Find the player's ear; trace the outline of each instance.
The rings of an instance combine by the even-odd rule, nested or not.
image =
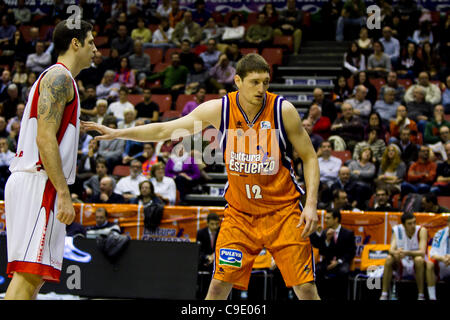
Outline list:
[[[72,38],[71,45],[75,50],[78,50],[81,46],[81,45],[80,41],[76,38]]]
[[[241,86],[243,80],[242,80],[240,76],[236,74],[234,77],[234,79],[235,83],[238,88]]]

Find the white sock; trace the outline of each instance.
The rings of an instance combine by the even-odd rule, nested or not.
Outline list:
[[[423,293],[419,293],[418,296],[418,300],[424,300],[425,298],[424,294]]]
[[[429,299],[432,300],[436,300],[436,287],[434,286],[430,286],[428,287],[428,291]]]
[[[380,299],[387,299],[388,295],[388,292],[383,291],[381,295]]]

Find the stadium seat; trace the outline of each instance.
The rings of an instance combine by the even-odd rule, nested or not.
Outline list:
[[[161,118],[161,121],[167,121],[180,118],[181,116],[181,112],[174,110],[166,110],[163,114]]]
[[[349,150],[339,151],[333,150],[331,153],[331,155],[336,157],[340,159],[341,159],[343,165],[345,162],[352,159],[352,156],[350,151]]]
[[[151,65],[154,66],[159,63],[163,61],[163,49],[159,48],[146,48],[145,50],[144,48],[144,53],[148,54],[150,58]]]
[[[276,35],[278,36],[274,36],[273,43],[274,45],[279,47],[286,48],[287,51],[292,52],[293,48],[293,36],[289,35]]]
[[[182,112],[183,109],[186,103],[190,101],[194,101],[195,99],[195,95],[191,94],[191,95],[184,94],[180,94],[177,98],[175,109],[176,110],[180,112]]]
[[[270,65],[281,65],[283,61],[283,52],[282,48],[264,48],[261,53],[261,54],[269,64]]]
[[[170,65],[169,63],[161,62],[157,64],[154,67],[153,71],[154,73],[161,72],[165,69]]]
[[[97,49],[106,47],[108,43],[109,39],[107,36],[97,36],[94,38],[94,42],[97,48]]]
[[[172,102],[172,96],[169,94],[152,94],[151,102],[152,101],[159,105],[159,112],[162,113],[168,110],[170,110]]]
[[[130,167],[125,165],[116,165],[113,170],[113,171],[112,175],[118,177],[124,177],[129,175],[130,173]]]
[[[28,25],[21,25],[19,28],[20,32],[21,32],[24,39],[27,42],[31,41],[30,32],[30,30],[32,26]]]
[[[164,58],[164,62],[167,63],[171,63],[171,56],[173,52],[179,52],[182,50],[179,48],[168,48],[165,53]]]
[[[377,97],[379,93],[381,88],[385,83],[386,81],[382,78],[370,78],[369,80],[372,85],[376,88],[377,92]]]
[[[438,203],[439,205],[447,208],[450,208],[450,196],[439,196],[437,197]]]
[[[243,56],[244,55],[251,53],[258,53],[258,49],[256,48],[240,48],[240,52]]]
[[[405,89],[407,89],[412,85],[412,81],[409,79],[399,79],[397,80],[398,84],[399,84],[405,87]]]
[[[134,105],[135,106],[139,103],[143,101],[143,95],[141,94],[129,94],[128,97],[128,101]]]

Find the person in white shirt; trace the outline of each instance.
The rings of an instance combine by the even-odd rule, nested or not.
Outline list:
[[[122,86],[119,90],[119,101],[114,102],[110,104],[108,109],[107,112],[109,114],[113,114],[119,121],[125,119],[124,111],[128,109],[130,109],[135,110],[134,105],[128,101],[128,88],[124,86]]]
[[[438,86],[430,81],[430,76],[428,72],[424,71],[419,73],[418,79],[418,83],[410,86],[407,90],[405,94],[404,99],[406,103],[413,102],[414,100],[414,91],[416,87],[423,87],[425,91],[425,102],[429,103],[434,106],[440,102],[442,97],[441,92]]]
[[[171,178],[165,176],[165,166],[163,162],[158,162],[152,166],[151,171],[151,178],[150,180],[154,186],[154,190],[155,194],[159,196],[165,203],[170,205],[174,205],[176,201],[176,186],[175,181]]]
[[[320,145],[318,152],[318,157],[320,172],[320,182],[327,184],[328,187],[331,187],[338,180],[338,176],[339,170],[342,164],[342,160],[338,158],[331,155],[332,145],[330,141],[323,141]]]
[[[2,166],[8,167],[15,156],[15,153],[14,153],[8,149],[8,143],[7,138],[2,138],[4,137],[0,138],[0,167],[4,167]]]
[[[140,195],[139,184],[148,179],[140,173],[142,173],[142,163],[138,160],[132,160],[130,166],[130,175],[121,178],[118,182],[115,187],[114,192],[121,195],[128,201],[131,199],[135,198]]]
[[[168,18],[167,18],[162,17],[160,21],[160,24],[158,25],[158,29],[155,30],[152,36],[152,40],[151,44],[148,43],[144,44],[144,48],[153,47],[174,47],[174,45],[171,40],[174,29],[170,26]]]
[[[359,116],[367,122],[370,113],[372,108],[371,102],[365,98],[367,97],[368,89],[363,85],[358,85],[355,90],[355,94],[354,98],[348,99],[343,103],[349,103],[353,108],[354,115],[358,115]]]
[[[51,55],[45,51],[44,43],[42,41],[38,41],[40,42],[37,42],[35,48],[36,52],[27,56],[26,67],[31,71],[36,73],[39,74],[51,65],[52,60],[51,59]]]

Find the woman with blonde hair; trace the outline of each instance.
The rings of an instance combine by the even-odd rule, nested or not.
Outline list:
[[[389,191],[391,195],[398,193],[401,191],[400,185],[403,180],[406,173],[406,167],[405,163],[401,159],[401,153],[398,147],[394,144],[390,144],[384,151],[378,172],[378,176],[375,181],[377,188],[382,188]]]

